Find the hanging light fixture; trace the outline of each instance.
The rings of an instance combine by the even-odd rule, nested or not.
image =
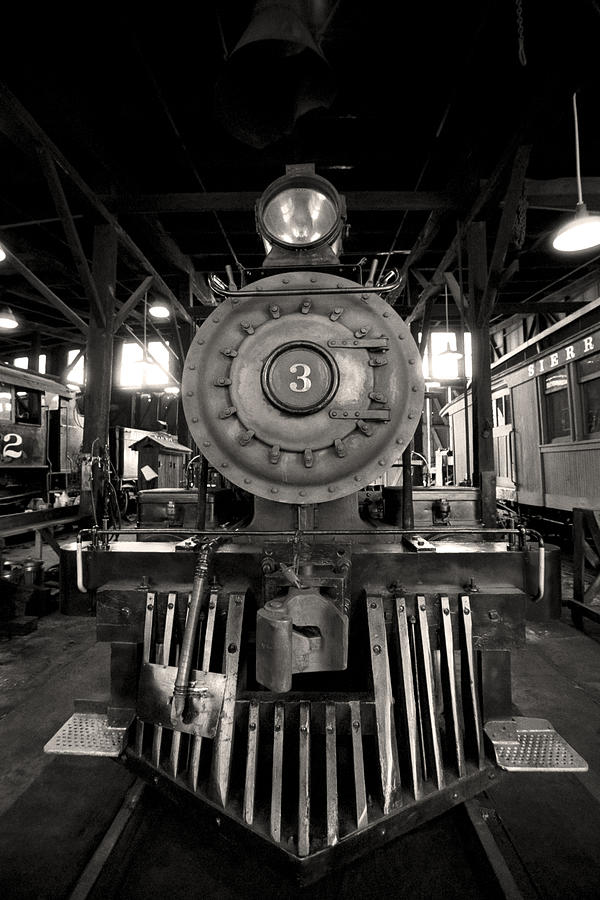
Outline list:
[[[11,330],[18,327],[19,324],[12,311],[9,307],[5,306],[0,309],[0,329],[5,330]]]
[[[446,349],[439,354],[439,356],[445,359],[455,359],[457,360],[462,358],[462,353],[456,350],[451,350],[449,339],[447,341]],[[448,314],[448,291],[447,284],[445,284],[445,310],[446,330],[446,334],[449,335]]]
[[[575,137],[576,172],[578,195],[578,200],[574,217],[555,234],[553,241],[554,249],[564,252],[574,252],[589,249],[600,244],[600,215],[589,214],[582,197],[577,107],[576,100],[576,93],[573,93],[573,102]]]
[[[159,319],[164,319],[169,318],[170,314],[169,308],[164,302],[158,301],[153,301],[150,305],[148,309],[149,314],[153,317]]]

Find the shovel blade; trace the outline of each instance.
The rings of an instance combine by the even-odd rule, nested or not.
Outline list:
[[[137,709],[139,718],[145,722],[166,726],[174,730],[208,738],[214,738],[216,733],[223,704],[226,676],[222,674],[197,670],[191,672],[191,690],[185,704],[185,719],[176,713],[173,702],[174,687],[177,674],[177,667],[143,663],[139,684]]]

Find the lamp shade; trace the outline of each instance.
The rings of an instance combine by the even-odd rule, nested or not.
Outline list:
[[[562,252],[575,252],[585,250],[600,245],[600,216],[588,213],[585,203],[581,202],[577,206],[574,217],[558,230],[553,239],[553,248]]]
[[[155,301],[148,306],[148,311],[150,315],[154,318],[160,319],[164,319],[169,318],[170,314],[169,307],[164,303],[159,301]]]
[[[17,320],[14,316],[11,309],[8,307],[2,307],[0,310],[0,329],[5,330],[10,330],[16,328],[19,324]]]
[[[456,350],[452,350],[450,346],[450,342],[447,342],[446,349],[437,355],[446,359],[461,359],[463,356],[463,354]]]

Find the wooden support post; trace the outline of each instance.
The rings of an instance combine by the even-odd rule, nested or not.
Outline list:
[[[496,482],[493,439],[493,421],[491,391],[491,363],[489,329],[489,315],[482,321],[472,322],[473,384],[473,442],[474,458],[473,462],[474,484],[481,487],[482,521],[485,526],[492,527],[496,525]],[[479,309],[487,281],[486,241],[485,222],[475,222],[469,228],[467,236],[471,306],[474,311]]]
[[[412,469],[412,461],[413,441],[411,440],[402,455],[402,528],[411,530],[414,526],[413,488]]]
[[[207,508],[206,499],[208,484],[209,468],[207,459],[202,455],[198,469],[197,500],[197,509],[196,528],[200,530],[207,526],[206,517],[206,510]],[[210,526],[213,527],[212,521]]]
[[[97,225],[94,234],[92,273],[98,293],[104,308],[105,325],[99,321],[95,307],[91,308],[86,354],[87,369],[85,395],[85,416],[82,446],[83,454],[91,454],[93,449],[100,452],[108,442],[109,419],[113,366],[113,325],[115,306],[114,297],[117,261],[117,237],[110,225]],[[81,511],[83,516],[89,516],[92,510],[91,503],[92,498],[84,492],[81,499]]]
[[[423,410],[421,412],[419,423],[414,433],[410,448],[410,459],[412,484],[415,485],[415,476],[412,470],[412,454],[413,450],[422,456],[423,454]],[[419,351],[422,358],[427,342],[427,338],[428,326],[423,325],[421,333],[423,337],[419,345],[419,331],[421,327],[418,322],[411,322],[410,327],[412,336],[419,347]],[[410,498],[412,525],[403,527],[413,527],[414,523],[413,501],[411,488],[410,494]],[[418,470],[422,474],[418,485],[423,486],[423,470],[421,465]],[[403,516],[407,515],[406,509],[403,498]],[[407,497],[406,504],[409,502]]]

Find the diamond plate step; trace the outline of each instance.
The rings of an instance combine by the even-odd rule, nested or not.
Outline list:
[[[542,718],[514,717],[510,719],[489,721],[485,724],[484,729],[494,748],[497,763],[502,769],[513,772],[588,772],[588,764],[555,730],[549,721]]]
[[[71,717],[47,743],[43,748],[45,753],[95,756],[118,757],[123,751],[126,740],[127,728],[109,728],[107,716],[101,714],[76,712]]]

